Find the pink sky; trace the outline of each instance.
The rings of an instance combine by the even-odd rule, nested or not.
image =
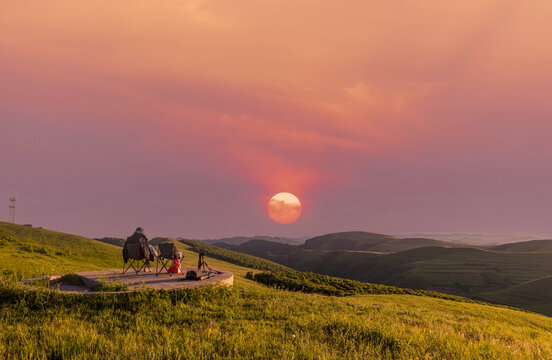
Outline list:
[[[197,238],[255,234],[305,236],[345,230],[363,230],[387,233],[420,232],[487,232],[552,234],[551,208],[552,158],[552,4],[548,1],[380,1],[199,1],[0,1],[0,197],[5,199],[6,220],[9,195],[18,195],[18,221],[90,236],[122,236],[141,225],[149,236],[181,236]],[[266,201],[281,190],[294,193],[303,201],[303,216],[294,224],[278,225],[266,215]]]

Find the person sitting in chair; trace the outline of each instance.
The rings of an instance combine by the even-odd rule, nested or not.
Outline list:
[[[127,244],[140,244],[140,257],[145,260],[145,264],[144,271],[147,272],[152,272],[149,268],[150,264],[149,265],[150,259],[153,260],[153,254],[148,243],[148,239],[143,232],[143,228],[137,227],[135,231],[125,242],[123,249],[123,258],[126,264],[128,260],[127,250],[126,248]]]

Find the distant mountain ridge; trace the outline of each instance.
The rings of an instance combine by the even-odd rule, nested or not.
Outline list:
[[[446,242],[437,240],[421,238],[400,238],[387,235],[357,231],[353,231],[328,234],[314,237],[307,240],[301,245],[281,243],[277,243],[266,239],[252,239],[244,243],[236,245],[230,244],[223,242],[213,242],[214,245],[232,250],[239,251],[258,256],[277,255],[286,255],[297,251],[308,250],[337,250],[360,251],[387,253],[396,252],[416,248],[428,246],[453,247],[464,247],[465,245]]]
[[[496,251],[511,252],[552,252],[552,240],[549,239],[545,240],[534,240],[519,242],[504,244],[488,248],[490,250]]]
[[[552,251],[552,239],[533,239],[513,242],[514,239],[523,239],[532,236],[515,235],[485,234],[491,237],[478,241],[483,244],[458,243],[461,238],[470,241],[483,234],[440,234],[454,241],[446,241],[423,237],[402,237],[359,231],[350,231],[322,235],[307,239],[264,236],[241,236],[203,240],[196,240],[204,243],[256,255],[277,254],[287,254],[299,250],[340,250],[391,253],[422,247],[432,246],[443,247],[472,247],[481,248],[493,251],[510,252],[547,252]],[[102,242],[118,246],[123,246],[125,238],[105,237],[94,239]],[[490,241],[494,241],[500,238],[511,242],[497,245],[482,245]],[[155,245],[167,239],[163,237],[150,238],[150,244]]]
[[[228,237],[216,239],[195,239],[198,241],[208,244],[223,243],[231,245],[240,245],[247,242],[251,240],[264,240],[277,243],[290,244],[294,244],[296,245],[304,243],[306,238],[291,238],[283,237],[261,236],[236,236],[234,237]]]
[[[508,243],[547,239],[551,237],[543,235],[511,234],[474,233],[408,233],[404,234],[395,235],[404,238],[418,238],[416,237],[428,238],[450,242],[457,243],[470,244],[480,246],[494,246]]]

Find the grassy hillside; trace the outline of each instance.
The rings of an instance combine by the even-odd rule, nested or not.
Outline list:
[[[339,297],[291,292],[264,286],[244,278],[245,274],[253,269],[208,257],[209,266],[232,271],[237,276],[234,288],[208,288],[177,292],[143,291],[118,296],[108,295],[96,296],[70,295],[42,290],[26,291],[0,280],[0,358],[123,358],[144,359],[159,358],[182,359],[251,358],[311,359],[418,358],[433,359],[500,358],[552,358],[552,319],[540,315],[481,304],[457,302],[423,296],[401,295],[370,295]],[[80,237],[8,225],[7,230],[15,233],[2,236],[9,244],[3,246],[12,248],[29,243],[45,243],[41,236],[48,237],[48,249],[56,249],[59,244],[98,246],[113,252],[113,261],[120,261],[120,249]],[[185,253],[184,266],[193,266],[197,260],[195,243],[177,243],[178,248]],[[87,269],[101,265],[83,262],[96,259],[79,252],[82,266]],[[51,261],[54,273],[67,272],[64,262]],[[235,254],[230,252],[221,254],[231,260]],[[0,262],[0,269],[5,271],[7,262]],[[21,262],[15,262],[15,268],[23,266]]]
[[[0,250],[3,256],[0,262],[0,279],[13,278],[20,279],[49,274],[70,273],[92,270],[122,268],[122,247],[107,244],[100,241],[54,231],[23,226],[0,222]],[[151,244],[156,246],[160,243],[169,242],[174,242],[178,250],[183,252],[184,258],[181,264],[185,267],[196,267],[198,258],[197,252],[202,249],[207,252],[206,261],[211,268],[228,270],[234,273],[236,282],[241,283],[247,272],[255,269],[264,270],[291,270],[286,267],[267,260],[210,246],[189,240],[187,244],[173,238],[158,237],[151,240]],[[247,280],[252,287],[261,286]],[[221,261],[213,256],[227,260]],[[242,266],[238,264],[249,265],[249,267]]]
[[[552,252],[552,240],[531,240],[533,241],[528,241],[512,243],[495,246],[488,249],[490,250],[496,251],[513,252]]]
[[[247,242],[240,245],[232,245],[224,243],[216,243],[212,245],[230,250],[262,257],[266,258],[275,255],[285,255],[290,254],[303,248],[296,245],[287,244],[258,239],[250,240]]]
[[[529,281],[513,287],[497,292],[484,293],[480,296],[489,301],[506,304],[518,304],[525,309],[550,315],[550,302],[552,298],[552,279],[551,275],[546,277]]]
[[[251,279],[269,286],[275,287],[288,290],[322,294],[336,296],[344,296],[370,294],[401,294],[434,297],[442,299],[473,303],[478,301],[463,297],[442,293],[416,289],[401,288],[392,286],[363,282],[324,275],[316,273],[292,271],[293,272],[264,272],[258,273],[248,272],[246,278]]]
[[[285,255],[268,254],[268,258],[300,271],[308,271],[350,279],[401,287],[431,290],[493,301],[528,309],[537,309],[533,306],[539,305],[538,310],[552,315],[552,296],[548,298],[548,305],[542,305],[528,301],[521,301],[519,297],[491,296],[496,293],[552,274],[552,253],[519,253],[490,251],[474,248],[423,247],[390,254],[386,254],[352,251],[304,250]]]
[[[161,243],[173,243],[178,246],[180,243],[180,241],[174,238],[157,237],[155,238],[150,239],[149,244],[154,245],[152,246],[157,246]]]
[[[93,240],[95,240],[109,244],[121,247],[123,246],[126,239],[119,238],[105,237],[103,238],[98,238]]]
[[[382,252],[396,252],[416,248],[430,246],[458,247],[462,245],[437,240],[422,238],[399,238],[386,235],[356,231],[354,232],[345,232],[328,234],[308,239],[302,247],[302,249],[309,250],[348,250],[359,251]]]
[[[109,268],[117,268],[122,266],[122,257],[121,248],[78,236],[42,229],[27,227],[0,222],[0,252],[2,256],[0,263],[0,276],[28,277],[49,274],[71,272]]]
[[[202,251],[209,257],[230,262],[239,265],[248,267],[254,269],[272,271],[290,271],[291,269],[280,264],[261,258],[238,252],[233,251],[202,243],[202,242],[191,240],[182,239],[180,240],[183,244],[187,245],[196,252]]]
[[[409,359],[550,358],[552,354],[552,319],[535,314],[477,304],[463,303],[412,295],[368,295],[337,298],[323,295],[296,293],[263,287],[252,287],[246,282],[231,289],[207,289],[174,293],[164,292],[139,292],[121,296],[90,297],[55,293],[21,291],[9,286],[0,286],[0,358],[134,358],[207,359],[226,358],[337,359],[394,358]]]
[[[548,253],[521,254],[503,253],[470,248],[459,249],[445,248],[420,248],[397,253],[392,255],[395,261],[402,259],[407,266],[401,266],[389,280],[393,285],[405,287],[409,283],[409,287],[437,289],[451,287],[459,290],[461,294],[476,296],[484,292],[499,291],[535,279],[552,274],[552,254]]]

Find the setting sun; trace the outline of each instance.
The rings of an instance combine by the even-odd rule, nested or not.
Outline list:
[[[286,192],[282,192],[275,195],[269,200],[267,207],[268,214],[272,220],[278,223],[283,224],[289,224],[295,222],[300,216],[302,212],[302,208],[300,200],[294,195]]]

